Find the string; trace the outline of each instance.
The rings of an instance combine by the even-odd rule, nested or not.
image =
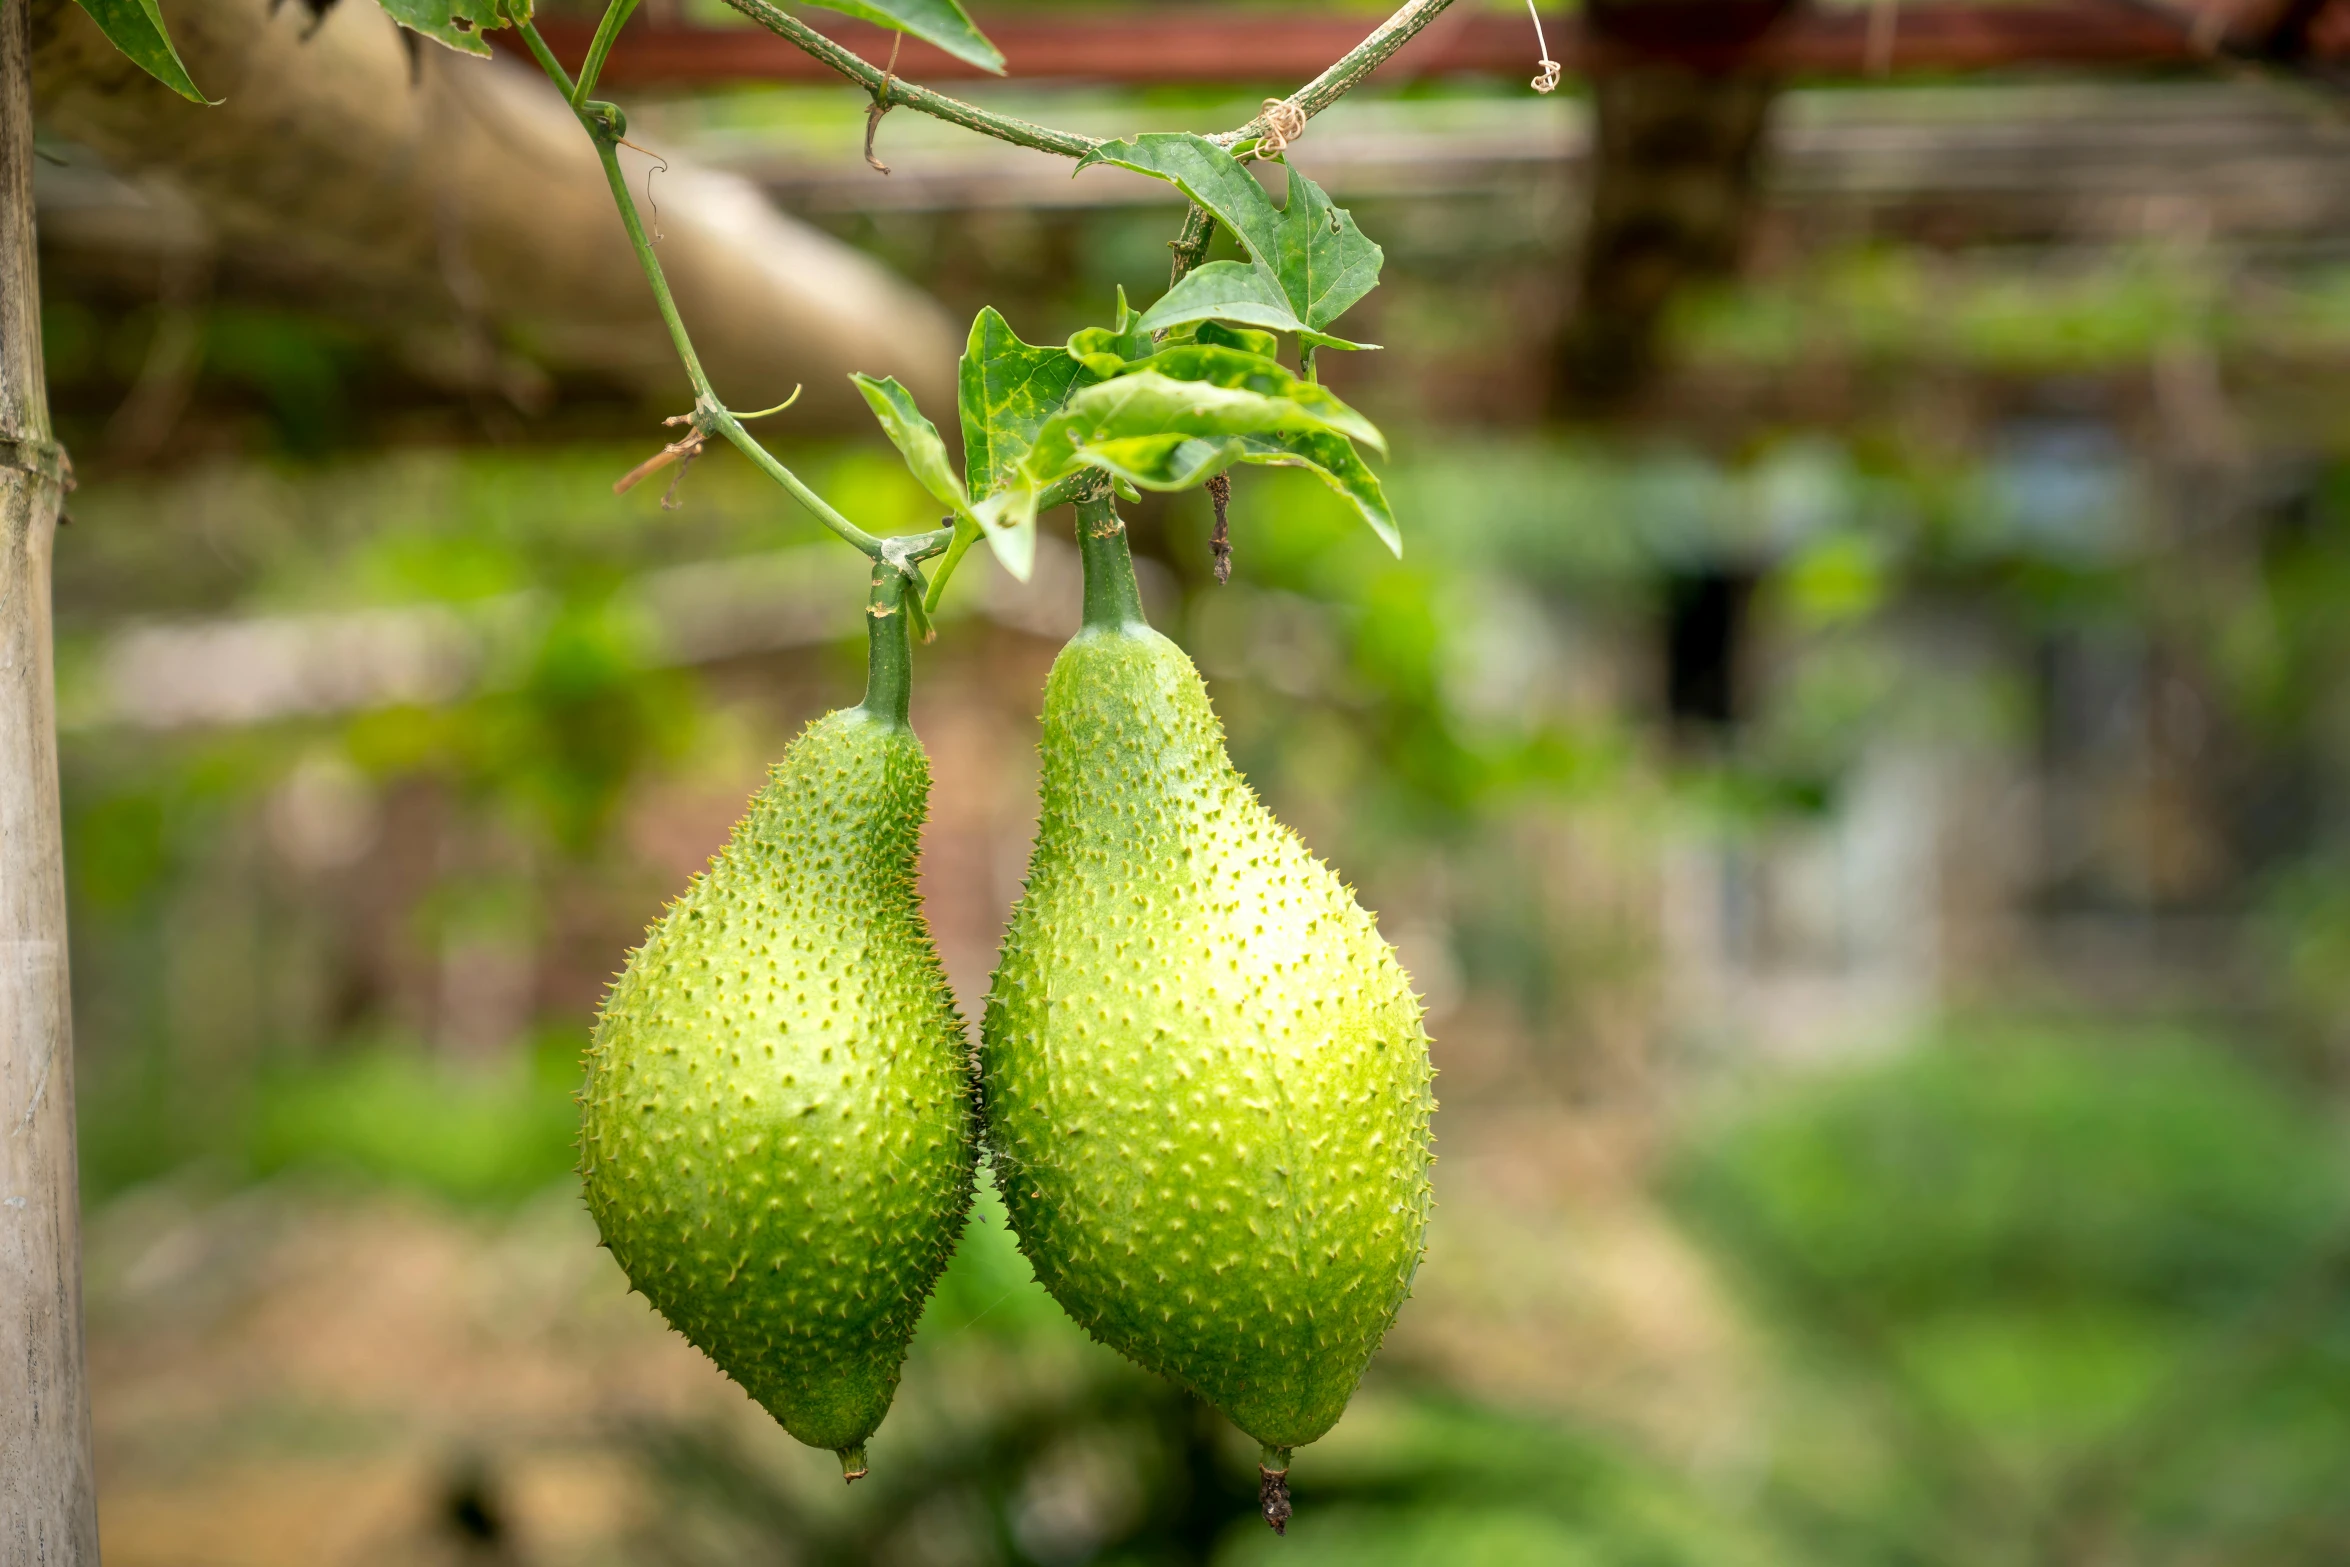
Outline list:
[[[1535,0],[1527,0],[1529,13],[1537,36],[1540,72],[1529,84],[1538,94],[1550,94],[1560,85],[1562,67],[1550,58]]]

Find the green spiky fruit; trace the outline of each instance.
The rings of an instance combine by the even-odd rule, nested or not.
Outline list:
[[[582,1176],[601,1234],[637,1289],[801,1441],[839,1451],[850,1478],[862,1472],[862,1445],[885,1415],[926,1297],[949,1258],[970,1202],[976,1147],[966,1038],[917,902],[913,869],[930,786],[925,753],[903,720],[903,619],[876,629],[875,687],[885,684],[883,634],[896,638],[896,698],[819,718],[786,751],[723,850],[655,925],[611,990],[596,1026],[584,1096]]]
[[[1338,1419],[1408,1290],[1421,1254],[1429,1207],[1431,1072],[1420,1006],[1390,948],[1345,886],[1268,812],[1232,766],[1199,675],[1182,651],[1142,622],[1122,530],[1102,505],[1080,509],[1087,568],[1087,625],[1058,657],[1047,683],[1040,748],[1042,813],[1026,891],[1011,923],[984,1017],[981,1070],[990,1144],[1010,1218],[1040,1278],[1076,1321],[1133,1359],[1196,1390],[1271,1450],[1313,1442]]]

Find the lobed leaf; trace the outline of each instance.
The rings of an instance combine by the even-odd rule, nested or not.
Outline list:
[[[1294,308],[1309,330],[1319,332],[1376,287],[1384,258],[1381,248],[1362,234],[1348,211],[1333,205],[1318,185],[1293,169],[1289,170],[1287,201],[1276,237],[1278,251],[1273,265]]]
[[[1073,391],[1099,379],[1062,348],[1031,345],[1019,339],[999,312],[988,306],[975,318],[959,368],[959,411],[963,436],[966,480],[975,500],[994,495],[1013,479],[1044,423],[1060,410]]]
[[[958,0],[808,0],[813,3],[923,39],[951,55],[990,72],[1003,75],[1006,64],[1000,51],[982,34]]]
[[[1277,207],[1252,174],[1223,148],[1199,136],[1182,133],[1152,133],[1095,147],[1079,164],[1108,163],[1169,180],[1231,230],[1251,255],[1249,267],[1225,261],[1193,269],[1144,316],[1154,329],[1215,315],[1259,326],[1317,334],[1376,286],[1384,254],[1314,182],[1288,166],[1285,204]],[[1247,287],[1236,274],[1253,272],[1264,287]],[[1314,340],[1345,348],[1361,346],[1335,338]]]
[[[1099,379],[1064,348],[1030,345],[1017,337],[999,311],[987,306],[975,318],[959,368],[958,399],[971,518],[1001,562],[1016,579],[1027,581],[1033,569],[1036,492],[1025,483],[1023,466],[1041,428],[1058,413],[1073,392]],[[960,552],[955,550],[938,574],[941,587]]]
[[[1277,233],[1283,214],[1256,178],[1223,147],[1192,133],[1160,132],[1098,145],[1077,162],[1078,170],[1104,162],[1169,181],[1233,232],[1277,287],[1279,280],[1271,259],[1278,253]]]
[[[171,40],[160,15],[157,0],[77,0],[84,11],[114,46],[134,63],[175,92],[196,103],[210,106],[218,101],[207,98],[194,83]]]

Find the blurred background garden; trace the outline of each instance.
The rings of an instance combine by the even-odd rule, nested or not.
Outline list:
[[[863,564],[728,451],[614,495],[684,407],[606,202],[497,119],[544,90],[513,63],[405,50],[372,6],[177,0],[164,11],[216,111],[106,76],[65,0],[34,0],[49,388],[81,481],[55,549],[61,740],[102,1535],[116,1567],[433,1563],[1216,1567],[2280,1567],[2350,1561],[2350,95],[2350,6],[1962,0],[1837,7],[1646,0],[1546,18],[1566,81],[1544,97],[1524,9],[1479,9],[1314,123],[1290,154],[1386,248],[1385,286],[1348,325],[1382,352],[1323,358],[1331,384],[1388,430],[1400,560],[1308,476],[1248,469],[1233,484],[1233,581],[1214,581],[1204,494],[1129,507],[1151,616],[1201,664],[1242,771],[1378,913],[1427,1000],[1439,1073],[1437,1212],[1417,1290],[1339,1430],[1298,1455],[1288,1538],[1257,1523],[1253,1449],[1208,1409],[1086,1341],[1035,1283],[986,1196],[926,1319],[867,1481],[848,1491],[625,1290],[570,1176],[579,1057],[602,986],[801,724],[861,689]],[[821,493],[876,532],[937,521],[841,377],[895,369],[949,427],[953,352],[983,302],[1044,343],[1161,293],[1180,210],[1157,187],[888,114],[869,169],[856,89],[759,75],[720,5],[649,2],[612,65],[690,321],[735,403],[804,402],[760,430]],[[1063,512],[1026,586],[975,554],[917,671],[913,714],[937,777],[922,871],[928,911],[966,1014],[975,1016],[1033,829],[1035,705],[1078,598]],[[1203,13],[1074,3],[976,16],[1006,43],[1014,78],[953,90],[1091,134],[1236,125],[1383,13],[1286,0]],[[1014,38],[1060,26],[1094,51],[1027,81]],[[881,34],[809,12],[873,58]]]

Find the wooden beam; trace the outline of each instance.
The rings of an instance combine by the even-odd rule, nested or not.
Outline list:
[[[978,20],[1004,52],[1014,81],[1091,81],[1138,85],[1227,84],[1238,78],[1287,83],[1310,77],[1359,41],[1363,21],[1347,13],[1171,6],[1121,13],[982,12]],[[2209,48],[2173,17],[2113,0],[1926,0],[1898,11],[1888,59],[1894,71],[1931,73],[1966,72],[2029,65],[2084,70],[2175,66],[2207,59]],[[757,28],[660,25],[639,12],[611,57],[603,82],[617,90],[755,81],[825,83],[839,78],[783,39]],[[1380,70],[1380,80],[1395,82],[1453,75],[1532,76],[1536,56],[1531,25],[1522,13],[1457,7]],[[1742,57],[1750,67],[1800,76],[1856,76],[1870,73],[1870,7],[1841,7],[1833,11],[1806,10]],[[909,79],[932,83],[985,77],[975,68],[909,37],[902,48],[898,69]],[[811,12],[806,20],[871,61],[888,59],[891,35],[868,24]],[[1543,20],[1554,54],[1571,72],[1589,67],[1592,47],[1578,15],[1556,12]],[[538,24],[558,54],[574,65],[584,55],[593,24],[549,15]],[[492,41],[513,47],[513,35],[500,32]]]

